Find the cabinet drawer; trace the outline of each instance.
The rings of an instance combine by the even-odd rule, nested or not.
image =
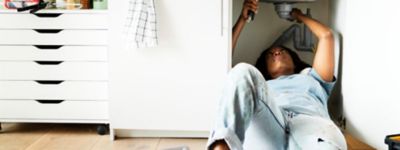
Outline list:
[[[74,62],[40,61],[36,62],[32,61],[24,61],[16,62],[8,61],[0,62],[0,80],[93,80],[108,80],[108,64],[105,62]]]
[[[0,46],[0,60],[13,60],[22,61],[20,60],[29,61],[35,60],[50,61],[57,61],[61,60],[66,61],[107,61],[108,57],[108,51],[106,46],[66,46],[58,45],[60,46],[39,45],[34,46]]]
[[[61,100],[91,100],[95,101],[102,100],[106,100],[108,97],[108,82],[77,81],[62,81],[64,82],[56,81],[0,81],[0,99],[54,99]]]
[[[107,30],[32,30],[26,29],[28,30],[0,30],[0,45],[58,45],[107,45]],[[8,36],[2,36],[6,34]]]
[[[32,100],[0,100],[0,118],[3,119],[55,119],[59,120],[64,119],[72,119],[95,120],[103,120],[108,119],[108,111],[107,102],[99,101],[73,101],[51,102],[47,102]]]
[[[7,14],[0,14],[0,19],[2,22],[0,25],[0,29],[107,29],[108,25],[107,14],[63,14],[59,13],[59,14],[54,13],[42,14],[35,14],[9,13]]]

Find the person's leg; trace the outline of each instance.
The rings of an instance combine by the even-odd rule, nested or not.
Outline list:
[[[346,150],[347,148],[346,141],[343,135],[340,130],[330,119],[299,114],[288,121],[289,133],[289,149],[297,150],[298,149],[319,150],[323,149],[324,150]]]
[[[245,134],[245,138],[243,142],[243,148],[246,150],[279,150],[286,149],[287,145],[287,141],[288,135],[286,131],[277,123],[275,123],[273,119],[274,117],[268,108],[269,107],[263,107],[260,111],[255,113],[252,120],[247,129]]]
[[[225,89],[221,98],[215,126],[211,133],[207,146],[209,150],[213,146],[218,145],[218,143],[227,144],[231,150],[242,149],[242,144],[244,140],[245,132],[253,118],[254,114],[266,114],[261,117],[266,120],[264,127],[273,131],[277,131],[277,133],[284,137],[284,123],[282,114],[278,108],[274,105],[273,101],[268,96],[268,88],[265,80],[260,72],[255,67],[242,63],[234,67],[229,74]],[[283,148],[286,139],[276,138],[268,138],[274,141],[265,141],[266,143],[271,142],[270,145],[279,145]],[[276,135],[275,133],[270,135]]]

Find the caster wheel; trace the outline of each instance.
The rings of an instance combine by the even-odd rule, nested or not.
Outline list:
[[[97,128],[97,134],[101,135],[105,135],[107,131],[107,125],[98,125]]]

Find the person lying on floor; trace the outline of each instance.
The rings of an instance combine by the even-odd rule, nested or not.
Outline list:
[[[246,131],[254,116],[260,113],[265,113],[263,118],[256,119],[265,119],[267,123],[262,125],[268,132],[269,137],[265,137],[265,141],[269,147],[267,148],[257,148],[266,150],[295,149],[303,149],[307,150],[314,149],[322,150],[327,149],[347,149],[345,140],[343,135],[330,118],[328,113],[327,104],[328,98],[335,83],[334,72],[334,39],[333,34],[330,28],[315,20],[306,16],[299,9],[293,9],[291,13],[292,18],[298,22],[302,22],[311,29],[313,33],[318,39],[317,49],[314,58],[312,67],[301,60],[297,54],[292,50],[284,46],[272,46],[264,51],[259,57],[255,66],[244,63],[237,64],[229,73],[227,83],[219,103],[219,108],[217,114],[216,125],[212,130],[207,145],[207,149],[216,150],[238,150],[242,149]],[[243,5],[241,14],[233,29],[233,47],[235,47],[240,33],[245,25],[248,18],[247,11],[257,12],[258,4],[258,0],[246,0]]]

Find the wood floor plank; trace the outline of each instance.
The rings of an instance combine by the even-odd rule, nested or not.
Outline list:
[[[160,140],[159,138],[118,138],[114,141],[110,141],[109,137],[102,137],[95,145],[92,149],[93,150],[156,150],[158,144]]]
[[[376,149],[358,140],[349,134],[347,133],[344,134],[344,135],[346,139],[347,145],[349,150],[374,150]]]
[[[47,133],[43,136],[38,139],[37,141],[27,148],[27,150],[54,150],[58,149],[67,150],[90,150],[98,140],[101,136],[97,135],[96,132],[95,127],[91,125],[86,125],[66,124],[57,124]]]
[[[171,138],[162,138],[157,148],[157,150],[197,150],[204,150],[207,142],[207,139],[193,139]]]
[[[52,124],[24,124],[6,123],[2,123],[2,129],[0,132],[0,150],[24,150],[31,145],[38,139],[48,133],[53,126]]]
[[[37,124],[31,123],[27,124],[3,123],[2,126],[3,128],[0,132],[0,150],[52,150],[56,149],[69,150],[143,150],[178,150],[179,147],[186,147],[192,150],[204,150],[206,145],[207,139],[193,139],[171,138],[119,138],[114,141],[110,141],[109,135],[105,135],[101,136],[96,133],[96,125],[88,125],[82,124],[78,125],[74,124]],[[345,135],[349,150],[373,150],[374,148],[358,140],[345,132]]]

